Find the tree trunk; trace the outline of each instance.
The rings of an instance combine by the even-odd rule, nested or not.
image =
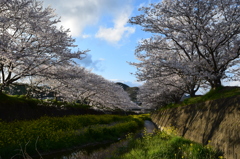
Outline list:
[[[3,94],[3,90],[5,86],[3,85],[5,84],[1,84],[0,87],[0,94]]]
[[[217,89],[217,88],[222,86],[221,81],[220,77],[219,79],[213,80],[211,83],[210,81],[211,87],[213,90]]]
[[[196,92],[199,90],[200,86],[200,84],[193,84],[195,85],[190,85],[190,88],[189,88],[187,93],[189,93],[190,97],[195,97],[196,96]]]
[[[196,91],[191,91],[190,93],[190,97],[195,97],[196,95],[196,93],[195,95]]]

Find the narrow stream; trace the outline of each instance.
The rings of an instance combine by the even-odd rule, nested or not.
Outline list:
[[[74,155],[80,152],[84,152],[88,154],[92,154],[94,152],[106,149],[115,142],[108,143],[110,142],[106,143],[102,143],[97,145],[93,145],[85,146],[85,147],[73,150],[66,151],[62,152],[57,152],[52,154],[46,155],[41,156],[45,159],[67,159],[71,158],[72,159]],[[148,120],[145,120],[144,123],[144,128],[145,128],[147,133],[153,133],[154,129],[158,129],[157,128],[154,123]],[[38,157],[37,157],[35,158],[40,158]]]
[[[145,120],[144,123],[144,127],[146,128],[146,132],[149,133],[153,133],[154,129],[157,129],[156,125],[151,121],[147,120]]]
[[[70,150],[62,151],[63,152],[58,152],[46,155],[42,155],[43,159],[67,159],[74,155],[75,154],[81,151],[82,152],[86,152],[84,153],[90,154],[101,149],[105,149],[109,147],[110,145],[114,143],[115,142],[110,142],[106,143],[102,143],[97,145],[91,145],[82,147],[84,148],[79,148]]]

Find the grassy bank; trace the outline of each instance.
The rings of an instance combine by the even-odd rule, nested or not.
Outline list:
[[[205,95],[193,97],[186,99],[183,102],[179,103],[173,103],[165,106],[159,109],[160,110],[169,109],[167,108],[172,108],[176,107],[189,105],[198,103],[205,102],[210,100],[214,100],[219,99],[230,97],[238,95],[240,95],[240,88],[238,87],[220,87],[214,90],[211,90],[207,93]]]
[[[89,106],[77,103],[70,103],[58,101],[51,100],[42,100],[31,98],[27,98],[26,96],[22,95],[12,95],[0,94],[0,118],[1,120],[11,122],[17,120],[33,120],[38,119],[43,116],[61,117],[65,116],[74,115],[79,115],[90,114],[97,115],[104,114],[104,112],[92,109]]]
[[[130,132],[134,132],[139,129],[143,127],[143,122],[146,116],[129,116],[107,115],[83,115],[79,116],[53,117],[43,117],[36,120],[24,121],[6,122],[0,121],[0,156],[3,158],[9,158],[15,155],[19,156],[23,156],[25,150],[29,155],[34,155],[38,153],[38,152],[42,153],[47,152],[54,150],[58,150],[62,149],[71,148],[75,146],[80,146],[88,143],[99,142],[106,140],[115,140],[119,137],[125,134]]]
[[[6,106],[13,106],[17,105],[22,104],[28,105],[32,107],[43,106],[47,106],[64,107],[71,107],[86,108],[90,108],[88,107],[90,106],[76,103],[70,103],[53,100],[43,100],[32,98],[28,98],[27,96],[23,95],[9,95],[1,93],[0,96],[0,104],[3,108],[6,104]]]
[[[114,159],[157,159],[155,158],[167,159],[219,159],[223,158],[222,154],[218,152],[213,150],[210,146],[202,146],[202,145],[183,138],[175,135],[174,131],[171,128],[166,131],[157,131],[154,135],[152,134],[145,134],[143,138],[135,139],[131,137],[131,135],[130,134],[128,138],[129,140],[128,144],[119,148],[114,152],[112,153],[112,157],[109,158]]]

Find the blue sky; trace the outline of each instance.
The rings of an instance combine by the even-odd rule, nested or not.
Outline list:
[[[76,44],[80,50],[90,50],[86,58],[79,62],[81,65],[90,69],[95,73],[109,80],[117,82],[122,82],[131,86],[139,86],[140,84],[132,73],[136,72],[136,68],[128,64],[127,62],[137,62],[134,55],[135,49],[139,40],[150,37],[152,34],[142,31],[140,26],[132,25],[128,23],[128,19],[142,13],[137,10],[142,6],[149,6],[147,4],[159,2],[159,0],[43,0],[44,7],[49,6],[55,9],[56,14],[61,17],[61,24],[65,29],[70,28],[72,37],[76,39]]]

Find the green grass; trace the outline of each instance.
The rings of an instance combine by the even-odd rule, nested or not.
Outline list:
[[[209,92],[202,96],[192,97],[184,100],[183,102],[175,104],[175,103],[170,104],[159,109],[162,110],[175,107],[184,106],[198,103],[205,102],[211,100],[213,100],[225,98],[229,97],[234,96],[240,95],[240,88],[222,87],[220,87],[214,90],[210,90]]]
[[[11,95],[3,94],[4,93],[0,94],[0,105],[6,105],[8,106],[20,104],[25,104],[34,107],[36,107],[40,105],[45,106],[53,106],[62,107],[60,106],[69,107],[80,108],[85,109],[89,109],[90,107],[90,106],[82,104],[76,103],[71,103],[59,101],[53,100],[41,100],[33,98],[28,98],[24,95]]]
[[[156,134],[145,134],[143,138],[135,139],[130,136],[129,139],[130,140],[127,146],[118,148],[115,152],[111,153],[114,155],[110,158],[113,159],[159,159],[157,158],[164,159],[214,159],[223,158],[222,154],[218,152],[213,150],[210,146],[202,146],[202,145],[183,138],[178,136],[174,135],[174,133],[169,134],[169,133],[162,131],[157,131]]]
[[[89,143],[99,142],[107,140],[117,140],[121,135],[138,130],[143,127],[143,121],[147,118],[149,118],[149,115],[135,116],[102,115],[82,115],[80,116],[52,117],[43,117],[39,119],[35,120],[27,121],[17,121],[8,123],[6,122],[0,121],[0,158],[9,158],[18,153],[22,153],[18,150],[22,150],[26,148],[27,154],[35,154],[38,152],[34,149],[37,148],[40,153],[45,152],[62,149],[71,148],[75,146],[80,146]]]

